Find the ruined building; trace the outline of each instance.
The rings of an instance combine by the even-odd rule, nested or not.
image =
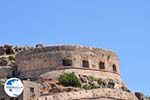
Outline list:
[[[89,90],[85,90],[83,89],[74,91],[66,92],[66,91],[55,93],[45,93],[45,94],[41,92],[39,88],[41,88],[40,85],[32,86],[33,87],[28,86],[28,93],[25,93],[26,97],[26,98],[21,97],[23,98],[20,99],[27,100],[139,100],[135,95],[135,94],[130,92],[125,85],[121,79],[120,74],[120,66],[118,56],[114,52],[104,49],[97,48],[72,45],[64,45],[60,46],[50,46],[46,47],[42,46],[36,48],[32,48],[27,50],[22,51],[22,52],[17,54],[16,57],[15,65],[13,68],[12,75],[18,77],[23,80],[29,80],[30,78],[30,81],[38,83],[40,79],[47,80],[55,80],[61,75],[64,73],[69,73],[74,72],[81,80],[85,81],[87,76],[91,76],[97,79],[108,80],[113,80],[113,88],[97,88]],[[38,88],[35,92],[34,88]],[[40,84],[42,84],[46,81],[41,81],[44,82]],[[33,94],[35,95],[30,95]]]
[[[103,49],[93,48],[89,47],[73,46],[52,46],[48,47],[32,49],[27,51],[24,51],[16,56],[16,68],[18,73],[17,74],[20,78],[24,79],[25,78],[33,79],[37,78],[36,79],[43,76],[49,78],[49,74],[51,73],[55,73],[51,76],[54,77],[63,72],[68,71],[74,72],[78,74],[85,75],[89,75],[93,76],[97,78],[110,78],[114,79],[119,82],[121,82],[120,73],[120,68],[119,61],[117,56],[114,52]]]

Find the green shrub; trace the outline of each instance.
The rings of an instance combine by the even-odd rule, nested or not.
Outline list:
[[[93,81],[97,80],[92,76],[88,76],[89,81],[93,82]]]
[[[73,73],[65,73],[61,75],[60,76],[58,79],[60,83],[61,84],[65,86],[79,87],[81,86],[80,80],[78,78],[75,74],[76,73],[71,72]]]
[[[81,87],[84,88],[85,90],[89,90],[90,88],[89,84],[85,84]]]
[[[3,85],[5,83],[1,81],[0,80],[0,85]]]
[[[90,89],[97,89],[98,87],[94,84],[93,83],[89,85]]]
[[[15,61],[15,57],[14,56],[10,56],[7,58],[11,61]]]
[[[88,83],[90,84],[85,84],[81,87],[84,88],[86,90],[95,89],[100,88],[93,83]]]
[[[103,84],[103,80],[101,78],[97,80],[97,81],[99,85]]]

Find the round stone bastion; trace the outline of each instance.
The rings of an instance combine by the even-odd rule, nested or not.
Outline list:
[[[36,79],[41,77],[46,78],[54,78],[65,72],[74,72],[79,75],[86,75],[96,77],[96,78],[113,79],[120,81],[121,81],[120,76],[120,66],[119,62],[118,57],[114,52],[104,49],[91,47],[80,46],[72,45],[63,45],[59,46],[51,46],[35,48],[30,49],[22,52],[16,55],[16,63],[15,72],[20,78],[25,79]]]

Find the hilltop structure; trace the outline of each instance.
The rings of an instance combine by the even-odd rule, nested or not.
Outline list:
[[[49,46],[51,47],[46,47],[33,49],[21,52],[16,57],[16,71],[18,72],[17,75],[18,76],[23,79],[26,78],[32,79],[36,79],[43,76],[44,78],[48,74],[47,78],[49,78],[49,73],[54,72],[55,70],[56,73],[51,77],[57,76],[57,74],[61,74],[61,72],[65,71],[69,71],[77,73],[75,74],[86,75],[90,76],[89,75],[93,76],[97,78],[111,78],[116,80],[117,81],[121,82],[120,73],[120,68],[119,61],[117,56],[114,52],[103,49],[93,48],[89,47],[75,46]]]
[[[31,48],[26,50],[24,50],[16,55],[15,60],[15,66],[12,67],[12,76],[18,77],[24,81],[26,87],[24,92],[21,97],[17,99],[24,100],[142,100],[141,98],[139,99],[134,94],[129,91],[121,79],[120,74],[120,66],[118,56],[113,52],[109,50],[90,47],[72,45],[52,46],[44,47],[46,46],[40,45],[35,48]],[[95,86],[93,89],[75,88],[71,87],[67,88],[68,87],[62,87],[58,81],[58,79],[62,74],[67,73],[72,73],[73,71],[80,81],[83,88],[85,84],[91,84]],[[98,82],[100,79],[104,81],[102,87]],[[93,78],[92,82],[89,77]]]

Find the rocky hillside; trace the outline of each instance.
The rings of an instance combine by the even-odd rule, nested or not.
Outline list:
[[[0,48],[0,67],[1,67],[5,66],[3,67],[8,66],[14,66],[15,60],[15,56],[16,54],[25,50],[31,49],[34,48],[34,47],[24,46],[16,46],[5,44],[6,45],[1,45]],[[35,48],[43,47],[43,45],[41,44],[37,44],[35,47]]]
[[[4,45],[0,45],[0,74],[1,72],[0,77],[0,79],[6,79],[12,76],[13,72],[12,73],[12,69],[15,65],[15,55],[25,50],[32,49],[32,48],[36,48],[43,47],[43,46],[42,44],[38,44],[34,47],[24,46],[15,46],[6,44]]]
[[[0,64],[1,68],[3,65],[3,67],[8,66],[14,66],[15,60],[15,55],[20,52],[26,50],[30,49],[32,47],[21,47],[9,45],[5,44],[7,45],[0,46]]]

